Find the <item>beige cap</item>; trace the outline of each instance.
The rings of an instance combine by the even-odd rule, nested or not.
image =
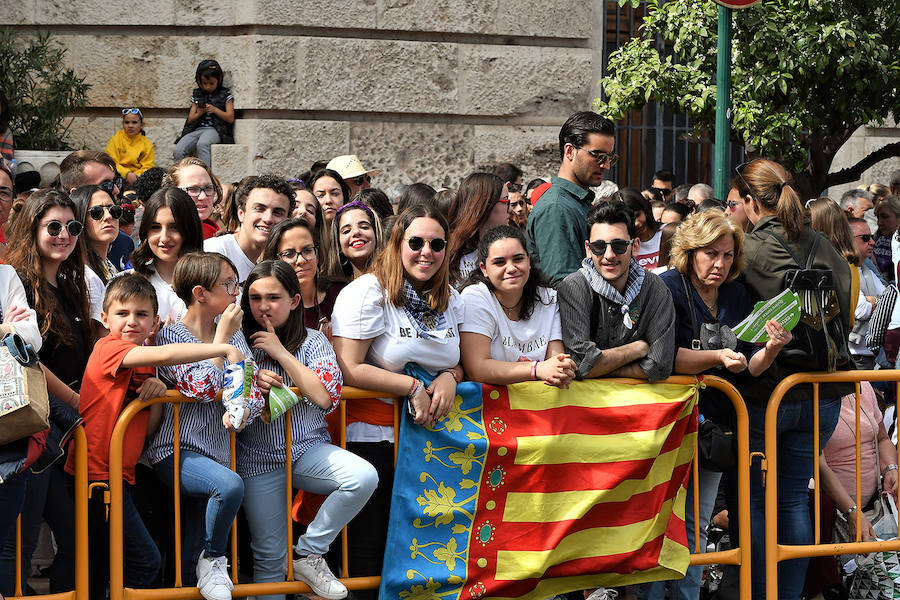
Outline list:
[[[356,155],[344,155],[332,158],[325,168],[333,170],[339,173],[343,179],[351,179],[365,174],[374,175],[381,173],[381,170],[369,170],[365,169]]]

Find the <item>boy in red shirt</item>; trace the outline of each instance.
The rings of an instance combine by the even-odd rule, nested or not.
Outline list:
[[[195,362],[212,358],[225,357],[232,362],[244,360],[243,354],[230,344],[170,344],[162,346],[143,346],[147,340],[153,341],[159,322],[157,315],[158,303],[154,288],[146,278],[136,274],[128,274],[113,279],[106,290],[101,317],[110,334],[97,342],[88,361],[81,387],[79,412],[83,418],[88,447],[88,478],[90,482],[107,482],[109,478],[109,449],[113,429],[124,407],[135,398],[144,401],[164,395],[166,387],[154,374],[153,367]],[[138,513],[133,500],[134,470],[141,454],[148,431],[154,430],[158,424],[162,405],[156,403],[147,411],[142,411],[131,421],[123,440],[123,520],[125,583],[126,587],[146,587],[152,585],[160,569],[160,554]],[[105,598],[109,561],[108,556],[109,540],[102,494],[97,494],[91,501],[89,521],[91,566],[90,598]],[[74,474],[74,461],[71,453],[65,470]]]

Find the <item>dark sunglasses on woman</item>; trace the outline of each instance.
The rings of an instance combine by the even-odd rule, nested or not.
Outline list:
[[[96,221],[102,220],[105,209],[109,214],[112,219],[119,219],[122,215],[123,210],[120,206],[113,204],[109,205],[103,205],[91,207],[88,211],[90,218]]]
[[[58,237],[62,232],[64,227],[71,237],[78,237],[83,230],[83,225],[80,221],[71,220],[64,224],[58,220],[52,220],[45,225],[45,226],[49,235],[53,237]]]
[[[436,253],[442,252],[446,246],[446,241],[441,238],[435,238],[430,241],[418,236],[413,236],[407,239],[407,243],[410,249],[415,252],[419,251],[423,248],[425,243],[427,242],[431,250]]]

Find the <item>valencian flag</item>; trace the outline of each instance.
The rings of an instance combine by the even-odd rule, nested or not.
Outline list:
[[[697,386],[662,384],[632,384],[595,380],[573,383],[567,391],[532,381],[503,387],[461,382],[450,414],[430,429],[414,425],[408,415],[402,421],[386,551],[379,598],[410,600],[471,600],[514,598],[542,600],[565,592],[683,577],[689,563],[684,517],[687,478],[695,444]]]

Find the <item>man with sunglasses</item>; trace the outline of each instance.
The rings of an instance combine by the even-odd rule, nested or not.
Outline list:
[[[869,328],[869,324],[877,299],[883,293],[885,286],[870,259],[875,245],[875,241],[867,222],[861,218],[851,217],[849,221],[855,244],[860,256],[861,263],[858,267],[860,274],[860,292],[865,298],[867,304],[858,303],[856,309],[854,323],[850,334],[848,347],[856,369],[867,370],[874,369],[875,363],[875,354],[865,345],[865,338]]]
[[[339,173],[350,190],[350,196],[351,200],[359,190],[371,187],[372,176],[380,174],[382,170],[366,170],[361,163],[357,155],[344,155],[333,158],[327,165],[325,169],[330,169]]]
[[[528,250],[533,262],[556,287],[567,275],[578,270],[584,257],[583,241],[587,238],[586,218],[595,195],[590,188],[598,186],[606,173],[618,160],[618,156],[613,154],[615,126],[611,120],[589,111],[573,114],[565,123],[559,132],[559,154],[562,162],[557,176],[551,179],[551,187],[542,194],[539,202],[534,205],[526,227]]]
[[[641,378],[653,382],[668,377],[672,370],[675,351],[674,325],[675,315],[670,291],[658,276],[640,267],[634,256],[641,245],[635,231],[633,214],[622,202],[611,202],[592,207],[587,218],[589,234],[584,246],[587,254],[579,270],[567,276],[558,287],[558,299],[564,346],[577,365],[576,374],[577,379],[611,376]]]
[[[673,172],[666,169],[655,171],[650,188],[651,190],[655,189],[663,196],[663,200],[668,204],[672,202],[675,186],[674,182],[675,176]]]

